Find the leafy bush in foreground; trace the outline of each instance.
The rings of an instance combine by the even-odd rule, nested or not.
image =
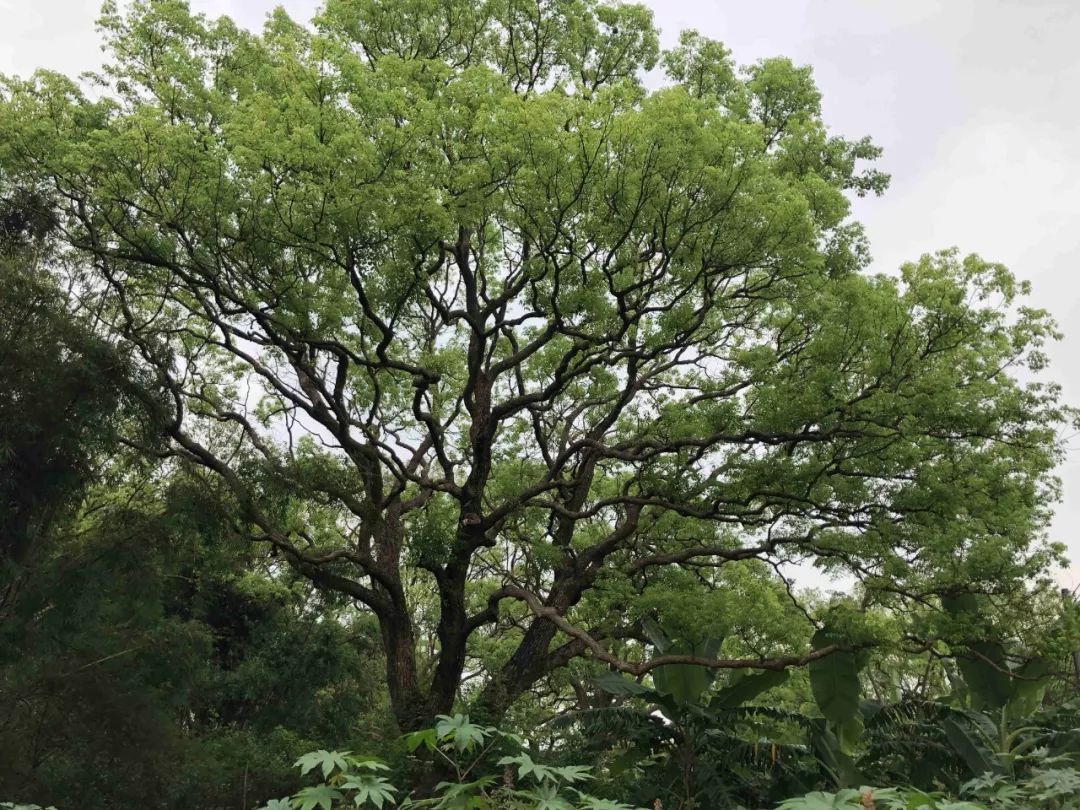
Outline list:
[[[293,796],[270,801],[260,810],[332,810],[339,807],[456,808],[490,808],[556,810],[634,810],[628,805],[589,795],[577,786],[592,778],[590,768],[574,765],[555,767],[534,761],[520,736],[472,723],[466,715],[439,716],[437,726],[404,736],[409,750],[426,752],[454,776],[452,780],[439,782],[431,798],[399,797],[400,791],[384,774],[391,769],[380,760],[353,756],[351,752],[319,750],[302,756],[296,763],[302,774],[321,773],[321,783],[303,788]],[[492,763],[493,758],[502,750],[513,751]],[[491,765],[502,769],[501,773],[491,773]]]

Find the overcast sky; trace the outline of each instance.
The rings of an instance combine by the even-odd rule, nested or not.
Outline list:
[[[1052,350],[1052,376],[1063,384],[1068,402],[1080,405],[1080,92],[1080,3],[1071,0],[771,0],[648,0],[668,45],[687,27],[725,42],[741,63],[779,54],[812,66],[824,97],[825,118],[835,132],[856,138],[868,133],[886,150],[881,166],[894,177],[886,197],[860,201],[856,212],[869,231],[877,270],[890,270],[922,253],[953,245],[1009,266],[1034,284],[1034,303],[1053,311],[1067,337]],[[0,73],[26,74],[41,66],[73,74],[99,66],[101,59],[94,23],[101,0],[0,0]],[[1075,436],[1063,469],[1064,495],[1054,526],[1054,538],[1068,544],[1075,566],[1061,577],[1068,586],[1080,586],[1080,436]],[[192,8],[211,14],[227,14],[248,27],[258,27],[271,7],[282,4],[294,18],[309,20],[318,0],[192,0]]]

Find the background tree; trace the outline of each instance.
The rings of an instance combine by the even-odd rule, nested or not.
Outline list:
[[[42,266],[46,231],[51,227],[47,202],[31,194],[14,191],[0,200],[0,383],[0,567],[0,577],[12,578],[29,562],[36,543],[48,535],[51,524],[75,501],[92,474],[90,458],[114,438],[118,412],[123,401],[125,373],[123,360],[107,342],[67,317],[65,296]]]
[[[34,565],[21,576],[18,589],[0,617],[0,795],[64,807],[253,807],[256,801],[295,790],[299,785],[291,763],[306,751],[328,745],[390,751],[394,733],[384,689],[364,675],[379,659],[378,632],[369,619],[319,597],[307,581],[274,575],[273,561],[232,533],[225,503],[196,478],[134,468],[83,494],[74,515],[59,522],[35,550]]]
[[[93,98],[53,73],[7,82],[0,113],[0,169],[15,182],[55,194],[65,259],[94,271],[78,288],[110,341],[135,356],[168,400],[157,411],[176,456],[213,472],[236,502],[238,526],[319,587],[369,609],[379,621],[391,704],[402,729],[420,729],[464,695],[493,719],[542,679],[586,655],[638,676],[673,659],[643,659],[634,606],[673,565],[693,572],[760,559],[775,568],[806,561],[860,580],[859,600],[816,649],[763,645],[748,658],[709,659],[710,667],[775,669],[804,664],[854,644],[937,644],[923,610],[940,595],[973,590],[1012,600],[1061,553],[1043,538],[1054,487],[1055,428],[1067,416],[1052,386],[1018,382],[1017,374],[1042,367],[1041,345],[1055,333],[1047,314],[1019,304],[1026,289],[1001,266],[946,251],[905,266],[900,278],[866,274],[867,250],[845,194],[882,191],[886,177],[856,165],[878,155],[872,143],[829,136],[809,70],[775,58],[737,71],[723,47],[690,33],[665,55],[644,7],[569,0],[530,2],[330,0],[310,30],[275,11],[260,36],[191,14],[179,0],[154,0],[106,10],[102,28],[113,57]],[[875,606],[912,619],[884,636],[857,615]],[[466,663],[496,637],[504,650],[471,686]],[[660,60],[670,85],[647,92],[639,77]],[[718,600],[742,598],[721,579],[705,586]],[[799,610],[811,632],[823,618]]]
[[[94,333],[90,316],[78,308],[50,271],[50,202],[42,196],[5,188],[0,205],[0,796],[85,808],[225,806],[295,789],[294,758],[320,744],[384,747],[392,736],[384,691],[364,678],[364,668],[380,655],[370,615],[356,615],[341,599],[325,599],[231,530],[228,501],[190,470],[133,450],[125,441],[160,450],[158,427],[144,408],[156,398],[115,346]]]

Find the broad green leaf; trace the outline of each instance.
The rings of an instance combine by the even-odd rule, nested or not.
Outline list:
[[[672,664],[658,667],[652,670],[653,683],[658,693],[670,696],[677,704],[684,706],[700,703],[705,692],[715,679],[715,671],[705,666],[696,665]],[[723,639],[710,638],[696,643],[681,640],[672,642],[667,648],[665,655],[688,655],[706,659],[715,658]]]
[[[371,774],[349,774],[340,786],[341,789],[355,791],[352,802],[357,806],[362,806],[369,803],[380,809],[386,801],[392,803],[397,789],[383,777]]]
[[[1036,711],[1042,703],[1044,694],[1051,682],[1051,666],[1045,658],[1031,658],[1015,671],[1012,685],[1011,696],[1006,707],[1007,715],[1011,720],[1018,720],[1028,717]]]
[[[806,795],[785,800],[779,805],[778,810],[836,810],[840,808],[862,807],[862,792],[854,789],[844,789],[834,793],[828,793],[820,791],[811,792]]]
[[[577,795],[579,810],[638,810],[634,807],[624,803],[592,796],[578,791],[574,791]]]
[[[765,670],[758,672],[744,675],[736,680],[729,686],[716,693],[711,699],[709,705],[713,708],[730,708],[742,705],[749,702],[773,688],[781,685],[788,680],[789,674],[787,670]]]
[[[403,738],[408,751],[412,752],[422,746],[430,750],[435,748],[438,744],[439,736],[435,728],[429,728],[418,731],[405,734]]]
[[[668,652],[672,642],[668,635],[663,630],[658,622],[653,617],[646,617],[642,619],[642,628],[658,654],[662,655]]]
[[[841,787],[848,787],[866,782],[853,758],[845,752],[830,722],[825,720],[815,719],[809,725],[809,735],[811,746],[820,763],[831,776],[834,782]]]
[[[350,751],[335,751],[319,750],[304,754],[294,763],[294,767],[300,768],[301,774],[306,774],[315,768],[320,766],[324,778],[328,778],[335,769],[342,771],[348,770]]]
[[[645,696],[651,694],[652,690],[618,672],[608,672],[594,678],[593,682],[597,687],[610,694],[629,696]]]
[[[530,810],[573,810],[573,806],[569,801],[559,794],[558,787],[554,782],[542,782],[535,789],[515,791],[515,795],[528,801]]]
[[[568,784],[591,780],[593,778],[591,767],[587,766],[569,765],[564,766],[554,766],[550,768],[552,775],[561,782]]]
[[[467,716],[459,714],[452,716],[438,715],[435,730],[441,741],[449,740],[459,752],[464,752],[483,744],[485,738],[491,735],[492,730],[470,722]]]
[[[864,731],[864,722],[860,713],[848,718],[845,722],[834,727],[834,732],[839,743],[841,750],[848,755],[854,755],[859,741]]]
[[[1000,709],[1008,703],[1013,693],[1013,682],[1009,674],[1008,660],[1004,649],[1000,643],[987,641],[971,643],[967,650],[958,651],[956,661],[971,696],[972,708],[979,710],[986,709]]]
[[[990,751],[984,746],[980,739],[972,734],[969,728],[952,717],[947,717],[942,722],[942,727],[950,743],[957,754],[965,763],[974,775],[978,776],[985,773],[1000,771],[1000,764]]]
[[[333,803],[344,800],[344,795],[338,790],[327,785],[318,785],[301,789],[294,797],[299,810],[333,810]]]
[[[860,702],[860,684],[856,657],[852,652],[840,651],[812,661],[808,666],[811,688],[815,701],[825,718],[838,727],[843,725],[858,714]],[[825,630],[819,630],[812,639],[813,649],[819,649],[833,642],[833,637]]]

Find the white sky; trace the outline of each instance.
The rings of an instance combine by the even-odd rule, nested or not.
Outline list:
[[[824,97],[825,118],[835,131],[855,138],[869,133],[886,151],[880,167],[894,175],[886,197],[859,201],[856,212],[869,231],[877,270],[890,270],[922,253],[953,245],[1003,263],[1034,284],[1033,304],[1050,309],[1067,335],[1051,352],[1051,376],[1063,384],[1067,401],[1080,405],[1080,279],[1074,277],[1080,257],[1080,150],[1080,3],[1070,0],[760,0],[644,0],[653,9],[667,45],[689,26],[726,43],[740,63],[778,54],[812,66]],[[73,74],[99,66],[101,59],[94,23],[101,0],[0,0],[0,73],[28,74],[40,66]],[[1080,436],[1075,436],[1063,468],[1064,494],[1054,525],[1054,538],[1068,544],[1074,567],[1062,575],[1063,584],[1080,587]],[[283,5],[295,19],[309,19],[318,0],[190,0],[195,11],[229,15],[241,23],[256,28],[273,5]]]

